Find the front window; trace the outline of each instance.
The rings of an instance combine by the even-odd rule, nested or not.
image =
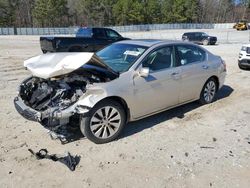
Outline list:
[[[153,71],[157,71],[163,69],[170,68],[174,66],[174,59],[173,57],[174,51],[172,46],[167,46],[156,50],[149,55],[143,62],[142,65],[143,67],[147,67],[151,70]]]
[[[109,29],[106,30],[106,31],[108,38],[120,38],[120,35],[114,31]]]
[[[241,51],[247,51],[247,46],[242,46]]]
[[[107,47],[96,53],[97,56],[107,65],[112,69],[117,72],[124,72],[128,70],[135,62],[145,51],[148,48],[144,46],[135,45],[131,44],[121,44],[117,43],[119,44],[113,44]]]
[[[205,33],[200,34],[205,37],[207,37],[209,35]]]

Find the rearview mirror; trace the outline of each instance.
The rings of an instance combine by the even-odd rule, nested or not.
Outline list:
[[[148,77],[149,75],[149,68],[147,67],[142,67],[139,72],[139,76],[144,77]]]

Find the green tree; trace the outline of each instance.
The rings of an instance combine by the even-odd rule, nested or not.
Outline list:
[[[164,19],[163,17],[163,22],[168,23],[168,22],[175,23],[183,23],[188,22],[186,23],[196,22],[198,17],[199,1],[195,0],[188,0],[190,1],[184,0],[165,0],[162,5],[163,7],[163,13]]]
[[[162,14],[160,1],[158,0],[143,0],[145,1],[141,1],[142,10],[143,16],[143,24],[144,24],[161,23],[162,19]]]
[[[135,24],[139,24],[143,23],[144,18],[143,15],[143,7],[141,2],[137,0],[118,0],[118,1],[113,7],[113,14],[116,19],[116,24],[120,25]]]
[[[38,26],[43,26],[41,27],[48,26],[64,26],[65,24],[65,17],[67,22],[68,13],[67,2],[66,0],[37,0],[35,3],[34,9],[33,10],[33,14],[35,21]]]
[[[165,23],[173,23],[174,21],[174,15],[173,10],[174,0],[163,0],[161,5],[162,7],[162,22]]]
[[[18,2],[18,0],[0,0],[0,26],[14,26],[17,24],[15,23],[16,17],[16,9]]]

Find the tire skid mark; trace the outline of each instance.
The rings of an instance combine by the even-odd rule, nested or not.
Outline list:
[[[26,70],[23,68],[15,68],[11,69],[6,69],[0,70],[0,72],[10,72],[22,70]]]

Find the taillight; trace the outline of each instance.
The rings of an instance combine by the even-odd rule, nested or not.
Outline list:
[[[226,64],[224,60],[221,60],[221,62],[223,66],[223,71],[226,72],[227,71],[226,66]]]

